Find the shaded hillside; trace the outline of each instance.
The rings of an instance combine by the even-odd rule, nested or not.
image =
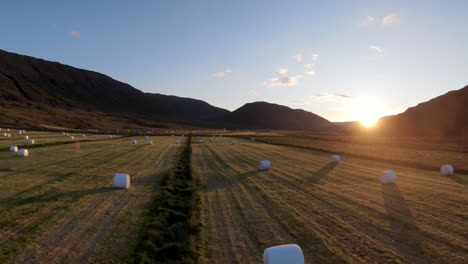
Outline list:
[[[403,113],[393,116],[384,117],[380,121],[378,132],[388,135],[409,136],[460,136],[464,133],[468,133],[468,85],[462,89],[452,91],[428,101],[417,105],[417,106],[409,108]]]
[[[1,103],[10,105],[31,107],[36,106],[53,110],[57,108],[74,111],[79,110],[94,112],[94,111],[121,115],[129,115],[154,121],[169,122],[182,122],[195,119],[200,120],[211,119],[227,113],[227,110],[212,106],[200,100],[155,94],[144,93],[127,84],[115,80],[103,74],[80,69],[54,62],[6,52],[0,50],[0,97]]]
[[[298,109],[292,109],[285,106],[263,102],[256,102],[252,103],[249,103],[234,111],[225,117],[224,122],[232,128],[243,128],[266,129],[295,130],[318,130],[333,127],[333,124],[327,120],[313,113]]]

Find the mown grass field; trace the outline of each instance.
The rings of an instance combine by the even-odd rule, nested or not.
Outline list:
[[[344,156],[340,164],[329,163],[329,154],[324,152],[280,146],[237,139],[238,145],[230,145],[231,139],[224,137],[212,142],[192,143],[192,170],[195,178],[201,180],[205,187],[201,190],[204,227],[201,236],[204,243],[207,263],[261,263],[261,253],[266,247],[287,243],[297,243],[302,247],[307,263],[468,263],[468,197],[466,175],[444,176],[437,172]],[[380,172],[389,169],[393,170],[399,175],[396,184],[384,185],[379,182]],[[264,159],[272,160],[272,168],[267,171],[258,171],[258,162]]]
[[[170,137],[154,137],[154,145],[146,145],[146,140],[142,137],[133,137],[139,140],[137,145],[130,144],[130,138],[112,139],[93,142],[82,142],[78,148],[75,144],[65,144],[31,149],[28,158],[19,157],[14,153],[0,151],[0,263],[109,263],[123,261],[127,259],[136,242],[145,208],[154,195],[161,177],[173,164],[179,145],[173,144],[174,139]],[[113,175],[118,172],[131,174],[132,187],[127,190],[111,188]],[[42,134],[37,137],[60,141],[65,136]],[[88,136],[99,138],[106,136]]]
[[[25,133],[44,145],[32,147],[27,159],[5,150],[9,146],[26,140],[11,130],[12,138],[0,138],[0,167],[0,263],[262,263],[261,257],[265,247],[294,242],[302,247],[307,263],[468,263],[468,175],[443,176],[436,171],[358,156],[367,147],[393,154],[392,159],[406,160],[414,156],[427,163],[445,160],[457,166],[466,162],[455,163],[456,151],[441,152],[436,155],[434,150],[421,147],[426,142],[414,142],[417,147],[402,149],[383,144],[361,144],[352,149],[348,141],[337,138],[315,139],[286,136],[265,137],[285,140],[272,142],[279,144],[296,144],[302,148],[270,144],[225,136],[212,142],[203,136],[201,144],[193,137],[191,147],[184,144],[187,137],[151,137],[155,145],[147,145],[145,137],[123,137],[110,139],[103,135],[88,135],[84,139],[77,133],[73,134],[80,144],[70,144],[68,138],[57,133],[39,132]],[[129,173],[133,184],[129,190],[111,188],[114,173]],[[384,185],[379,182],[380,173],[388,168],[399,174],[396,184]],[[344,152],[342,163],[330,163],[328,151]],[[273,167],[267,171],[258,171],[259,160],[270,159]],[[138,145],[130,144],[130,139],[138,139]],[[173,144],[176,138],[181,139],[181,144]],[[432,151],[425,156],[419,151]],[[303,148],[315,147],[323,151]],[[234,139],[238,144],[230,145]]]

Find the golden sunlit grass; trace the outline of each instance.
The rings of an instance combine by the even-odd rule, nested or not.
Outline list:
[[[237,145],[231,145],[228,137],[193,145],[192,169],[195,178],[205,182],[206,187],[202,192],[205,220],[202,233],[209,256],[209,263],[261,263],[261,253],[265,248],[279,244],[296,243],[302,247],[307,263],[463,263],[467,261],[468,241],[464,235],[467,205],[466,186],[435,172],[344,156],[342,163],[330,163],[328,154],[321,152],[240,140]],[[379,180],[380,172],[390,168],[395,170],[399,177],[396,184],[382,185]],[[260,159],[270,159],[273,167],[267,171],[259,171],[257,167]]]

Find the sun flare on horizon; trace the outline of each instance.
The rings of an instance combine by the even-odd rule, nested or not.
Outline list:
[[[361,98],[354,107],[353,114],[353,119],[358,121],[364,126],[369,128],[375,126],[378,122],[380,118],[385,115],[385,110],[381,104],[377,100],[370,98]]]

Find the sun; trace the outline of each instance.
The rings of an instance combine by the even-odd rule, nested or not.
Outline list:
[[[377,100],[370,98],[360,98],[356,103],[353,108],[353,119],[359,121],[363,126],[367,127],[371,127],[375,126],[378,122],[381,116],[385,115],[385,110],[381,104]]]

